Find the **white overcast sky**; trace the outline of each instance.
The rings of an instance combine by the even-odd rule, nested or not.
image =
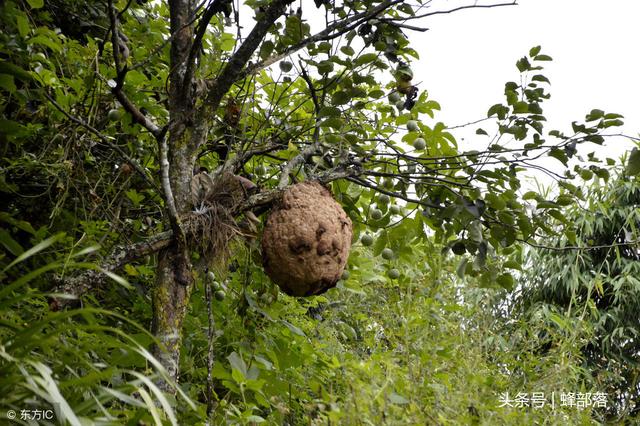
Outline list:
[[[436,118],[451,126],[486,117],[487,108],[496,102],[504,102],[503,91],[505,82],[518,79],[515,61],[525,55],[531,46],[542,45],[542,52],[552,56],[554,61],[547,64],[543,73],[551,80],[551,98],[543,106],[548,122],[546,130],[557,129],[569,132],[572,120],[581,120],[593,107],[625,115],[625,133],[636,137],[640,131],[640,77],[640,59],[638,23],[640,16],[640,0],[518,0],[519,5],[489,9],[475,9],[430,17],[425,23],[430,30],[424,33],[410,33],[410,39],[422,58],[413,67],[422,88],[428,90],[431,98],[441,103],[442,111]],[[620,139],[610,141],[606,155],[616,158],[632,145]],[[437,9],[447,9],[462,3],[449,0],[436,0]],[[465,145],[472,143],[472,137],[466,137]]]

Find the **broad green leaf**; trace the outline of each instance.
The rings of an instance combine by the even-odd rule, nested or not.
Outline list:
[[[44,0],[27,0],[27,1],[29,5],[32,9],[38,9],[43,7],[44,5]]]
[[[629,154],[627,162],[626,173],[631,176],[635,176],[640,174],[640,150],[637,148],[635,146]]]

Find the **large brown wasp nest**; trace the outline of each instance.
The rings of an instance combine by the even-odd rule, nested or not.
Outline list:
[[[352,223],[343,209],[333,198],[330,192],[317,182],[305,182],[293,185],[284,192],[281,202],[274,208],[268,218],[262,237],[263,264],[267,274],[286,294],[294,296],[308,296],[320,294],[333,287],[340,278],[348,259],[352,236]]]

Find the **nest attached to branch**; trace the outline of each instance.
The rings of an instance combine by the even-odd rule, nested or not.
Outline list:
[[[285,191],[280,202],[274,207],[267,220],[262,237],[262,251],[263,263],[266,273],[286,294],[294,296],[308,296],[320,294],[335,286],[342,274],[347,263],[352,237],[352,222],[340,205],[334,199],[329,191],[318,182],[304,182],[293,185]]]
[[[200,252],[208,264],[220,266],[226,263],[230,255],[232,243],[236,237],[244,235],[234,216],[237,207],[245,201],[249,192],[255,188],[254,184],[245,178],[228,173],[214,180],[208,173],[198,173],[191,180],[191,192],[194,209],[184,219],[185,230],[187,237],[196,243]]]

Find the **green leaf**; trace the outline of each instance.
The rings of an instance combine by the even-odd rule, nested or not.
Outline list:
[[[242,374],[243,378],[247,377],[248,370],[245,362],[239,354],[234,351],[229,355],[227,356],[227,360],[228,360],[232,368],[238,371]]]
[[[44,5],[44,0],[27,0],[27,1],[29,5],[32,9],[38,9],[43,7]]]
[[[513,276],[509,273],[504,273],[497,277],[496,281],[500,286],[509,291],[513,290],[514,284],[514,280]]]
[[[489,205],[489,207],[494,209],[495,210],[501,210],[505,208],[506,206],[506,202],[502,197],[495,193],[486,193],[484,200],[485,198],[485,202]]]
[[[64,237],[66,235],[63,233],[59,233],[37,244],[31,248],[21,254],[2,270],[4,272],[8,270],[17,264],[25,260],[50,246]]]
[[[530,63],[526,57],[524,57],[522,58],[516,62],[516,65],[518,69],[520,72],[524,72],[530,69],[531,67]]]
[[[535,75],[532,77],[532,81],[538,81],[547,83],[551,83],[550,82],[547,77],[543,76],[545,75],[537,74],[539,75]]]
[[[25,251],[20,244],[12,238],[12,237],[5,229],[0,229],[0,244],[4,246],[12,255],[17,256],[21,255]]]
[[[268,40],[264,42],[263,42],[261,46],[260,45],[259,55],[261,60],[264,60],[270,56],[273,51],[275,47],[274,43],[272,41]]]
[[[513,111],[515,114],[526,113],[529,111],[529,106],[527,102],[521,101],[519,101],[515,103],[513,107]]]
[[[595,121],[604,117],[604,111],[597,109],[593,109],[590,113],[586,115],[586,121]]]
[[[541,46],[537,45],[539,46],[532,47],[529,52],[529,56],[532,57],[536,57],[534,56],[538,55],[541,50]]]
[[[30,28],[28,19],[25,14],[21,13],[20,13],[16,15],[16,23],[20,36],[24,38],[25,37],[29,34],[29,30]]]
[[[305,337],[306,335],[302,330],[289,322],[285,320],[281,320],[284,325],[293,333],[300,336]]]
[[[362,55],[361,55],[356,59],[355,64],[359,66],[362,65],[370,63],[374,61],[378,58],[378,54],[374,53],[367,53]]]
[[[351,101],[351,97],[350,94],[344,91],[337,91],[339,92],[335,92],[332,96],[332,103],[335,105],[342,105],[346,104]]]
[[[4,74],[0,74],[0,88],[2,88],[6,90],[10,93],[16,92],[17,88],[14,81],[14,77],[12,75]]]
[[[469,260],[467,257],[463,257],[459,263],[456,269],[456,273],[460,279],[464,278],[466,272],[466,268]]]
[[[522,270],[522,265],[518,262],[514,260],[506,260],[508,261],[504,262],[503,267],[511,269],[520,270]]]
[[[353,48],[349,46],[344,46],[340,48],[341,52],[348,56],[350,56],[354,55],[355,52]]]
[[[228,51],[226,52],[232,51],[235,45],[235,38],[233,34],[227,33],[222,33],[222,34],[219,39],[220,45],[220,49],[223,51]]]
[[[44,46],[49,48],[55,52],[59,54],[62,50],[62,46],[57,39],[50,38],[44,35],[38,35],[29,39],[28,44],[36,44]]]
[[[630,153],[627,162],[626,173],[631,176],[635,176],[640,174],[640,150],[635,146]]]
[[[321,108],[318,114],[319,119],[320,118],[327,117],[338,117],[341,115],[341,111],[339,108],[331,106],[326,106],[322,108]]]
[[[561,162],[564,166],[566,166],[568,161],[568,158],[564,150],[563,150],[556,148],[552,148],[549,152],[549,156],[554,158]]]

